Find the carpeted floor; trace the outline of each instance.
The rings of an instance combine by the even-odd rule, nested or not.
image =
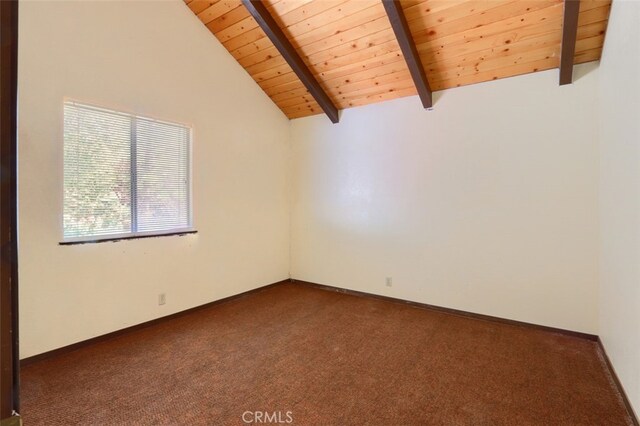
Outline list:
[[[237,425],[266,423],[312,425],[632,425],[595,342],[529,328],[467,318],[375,299],[364,298],[287,283],[56,357],[31,364],[22,370],[22,412],[26,426],[45,425]]]

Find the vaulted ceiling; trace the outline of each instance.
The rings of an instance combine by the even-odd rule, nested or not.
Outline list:
[[[560,67],[563,36],[567,44],[567,19],[564,0],[401,0],[399,9],[404,16],[409,36],[431,90],[436,91]],[[407,50],[401,49],[396,26],[392,24],[381,0],[264,0],[263,5],[285,39],[335,107],[342,109],[417,94],[416,84],[407,64]],[[245,0],[246,8],[241,0],[184,0],[187,6],[220,41],[289,119],[324,113],[324,111],[287,60],[273,41],[273,36],[249,11],[252,2]],[[574,25],[575,49],[569,48],[575,64],[599,60],[601,56],[611,0],[580,0],[576,34]]]

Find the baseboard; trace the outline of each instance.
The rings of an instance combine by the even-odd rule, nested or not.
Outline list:
[[[21,368],[38,361],[70,352],[93,344],[107,340],[164,322],[204,309],[252,294],[262,291],[268,288],[290,282],[289,277],[287,279],[263,286],[231,296],[191,308],[172,314],[158,318],[135,325],[99,336],[75,343],[26,358],[20,360]]]
[[[552,327],[487,315],[433,305],[402,299],[353,290],[322,284],[292,279],[292,281],[305,285],[325,290],[343,293],[361,297],[373,298],[412,306],[433,311],[485,321],[496,322],[509,325],[536,329],[584,339],[595,342],[598,342],[598,336],[592,334]]]
[[[637,415],[634,410],[619,378],[604,347],[602,340],[598,337],[597,343],[602,353],[603,357],[608,369],[611,376],[622,398],[624,404],[633,422],[634,426],[640,426]]]

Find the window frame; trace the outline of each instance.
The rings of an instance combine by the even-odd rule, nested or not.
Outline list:
[[[109,242],[156,237],[189,235],[198,233],[194,225],[193,174],[193,137],[194,131],[192,125],[175,121],[160,119],[153,117],[141,115],[132,112],[94,104],[70,98],[64,98],[62,103],[61,124],[61,132],[62,148],[60,152],[61,161],[60,174],[61,203],[60,226],[61,237],[58,245],[71,245],[92,243]],[[134,231],[122,233],[69,237],[64,237],[64,210],[65,188],[64,181],[65,163],[64,158],[65,130],[64,126],[65,108],[67,104],[91,108],[111,113],[149,121],[184,127],[188,132],[187,165],[186,163],[188,183],[187,187],[188,221],[189,225],[185,227],[150,231]],[[136,138],[132,134],[129,143],[133,144]]]

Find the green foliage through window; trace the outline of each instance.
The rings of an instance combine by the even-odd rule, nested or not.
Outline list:
[[[66,101],[64,111],[64,239],[92,239],[114,235],[172,232],[191,228],[190,177],[190,131],[188,127],[117,112]]]

